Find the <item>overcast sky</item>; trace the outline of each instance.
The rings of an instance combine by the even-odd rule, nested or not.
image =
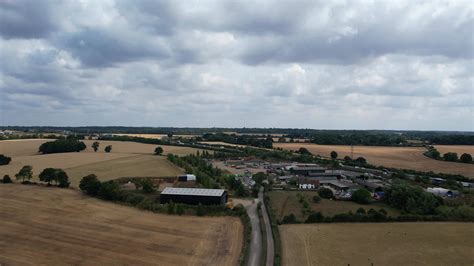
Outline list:
[[[363,129],[474,130],[474,4],[470,1],[285,1],[121,1],[99,0],[82,1],[0,0],[0,125],[45,125],[72,126],[89,125],[227,127],[286,127],[332,129]]]

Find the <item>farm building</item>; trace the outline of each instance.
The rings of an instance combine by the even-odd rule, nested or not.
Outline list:
[[[213,189],[191,188],[173,188],[167,187],[161,192],[160,196],[160,200],[161,204],[170,203],[170,202],[187,204],[194,205],[202,204],[203,205],[222,205],[227,203],[228,193],[223,189]]]
[[[316,174],[317,173],[324,173],[326,169],[327,168],[312,166],[310,167],[295,167],[291,169],[291,172],[295,174],[303,175],[307,176]]]
[[[429,187],[425,190],[428,192],[438,196],[445,197],[455,197],[459,195],[459,192],[457,191],[447,189],[439,187]]]
[[[196,181],[196,176],[191,174],[187,174],[183,175],[179,175],[178,177],[178,181],[180,182],[195,181]]]

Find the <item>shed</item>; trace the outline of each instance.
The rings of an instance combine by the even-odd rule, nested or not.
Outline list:
[[[173,188],[167,187],[161,192],[160,196],[160,200],[161,204],[170,203],[170,202],[187,204],[194,205],[202,204],[203,205],[223,205],[227,203],[228,196],[227,192],[223,189],[214,189],[192,188]]]
[[[178,177],[178,181],[180,182],[195,181],[196,181],[196,176],[191,174],[187,174],[183,175],[179,175]]]

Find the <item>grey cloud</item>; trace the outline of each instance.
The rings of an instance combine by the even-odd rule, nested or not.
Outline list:
[[[49,1],[21,0],[23,1],[10,0],[0,1],[0,33],[3,38],[40,38],[47,37],[50,33],[56,29],[56,25],[55,20],[56,16],[53,12],[52,8],[53,2]]]

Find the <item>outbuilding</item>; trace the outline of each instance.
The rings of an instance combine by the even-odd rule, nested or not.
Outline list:
[[[193,188],[175,188],[167,187],[161,192],[160,196],[160,200],[161,204],[171,203],[170,202],[187,204],[194,205],[202,204],[203,205],[223,205],[227,203],[228,196],[227,192],[223,189],[215,189]]]
[[[179,175],[178,177],[178,181],[180,182],[195,181],[196,181],[196,176],[191,174],[187,174],[183,175]]]

